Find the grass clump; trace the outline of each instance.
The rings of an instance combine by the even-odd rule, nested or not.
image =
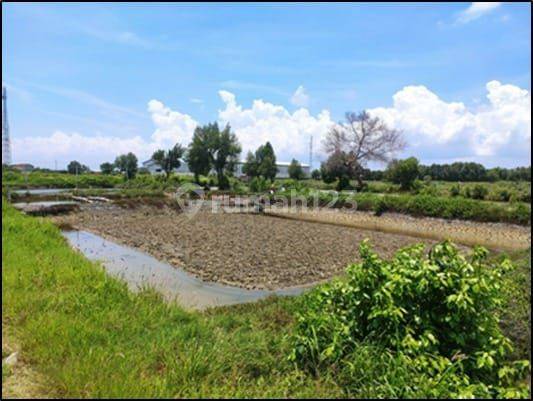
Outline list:
[[[339,382],[351,396],[392,397],[528,397],[528,388],[519,381],[529,372],[529,361],[507,361],[512,348],[511,342],[502,332],[499,325],[499,311],[504,303],[504,294],[501,288],[502,277],[512,269],[508,260],[490,265],[486,263],[487,251],[477,247],[469,258],[463,257],[451,243],[445,242],[435,246],[426,258],[422,244],[401,250],[390,261],[382,260],[363,242],[360,250],[362,262],[348,267],[346,279],[322,286],[308,294],[297,325],[291,359],[303,368],[316,374],[332,369],[338,372]]]

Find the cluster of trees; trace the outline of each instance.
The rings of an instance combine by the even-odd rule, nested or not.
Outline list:
[[[428,177],[432,180],[437,181],[464,182],[470,182],[519,181],[531,181],[531,166],[526,167],[506,168],[497,167],[489,169],[478,163],[470,162],[456,162],[451,164],[433,164],[428,166],[420,164],[419,169],[418,179],[427,179]],[[366,168],[362,170],[362,176],[363,180],[378,181],[389,180],[388,170],[371,170]],[[320,170],[313,171],[313,178],[320,179]]]
[[[200,175],[207,175],[211,170],[215,171],[217,178],[219,189],[227,189],[229,185],[228,175],[232,175],[242,149],[235,134],[231,130],[229,123],[222,131],[216,122],[195,129],[194,135],[185,157],[188,164],[189,168],[193,173],[197,182]]]
[[[462,181],[466,182],[477,181],[487,181],[491,182],[500,180],[519,181],[531,181],[531,167],[503,168],[498,167],[489,169],[478,163],[470,162],[457,162],[450,164],[433,164],[429,166],[420,166],[420,177],[429,176],[432,180],[451,181]]]
[[[247,155],[245,164],[243,166],[243,173],[252,178],[261,177],[268,180],[274,180],[275,177],[278,171],[276,164],[276,157],[272,146],[269,141],[265,145],[260,146],[253,154],[250,150]]]
[[[67,166],[67,172],[70,174],[80,174],[88,172],[90,172],[90,168],[88,166],[84,165],[79,162],[74,160],[70,162]]]
[[[350,181],[357,181],[357,189],[363,189],[365,180],[388,180],[400,184],[403,189],[410,189],[416,179],[427,179],[447,181],[488,181],[507,180],[518,181],[531,181],[531,167],[520,167],[511,169],[501,168],[486,169],[482,164],[470,162],[458,162],[450,164],[433,164],[429,166],[420,165],[417,159],[413,157],[403,160],[393,160],[393,155],[405,147],[402,132],[388,127],[383,121],[363,111],[359,113],[347,112],[345,121],[334,126],[328,133],[324,142],[324,148],[328,155],[327,160],[321,164],[320,170],[314,170],[311,175],[313,179],[321,179],[328,183],[337,181],[337,189],[342,190],[350,187]],[[229,186],[229,177],[233,174],[241,152],[241,145],[228,124],[221,130],[216,122],[195,128],[191,144],[186,148],[179,144],[167,150],[160,149],[153,153],[152,157],[161,167],[167,178],[173,170],[180,167],[183,158],[198,182],[201,175],[208,175],[210,171],[214,171],[217,177],[219,187],[226,190]],[[254,152],[248,152],[242,172],[252,178],[260,178],[264,180],[274,180],[278,171],[276,164],[276,156],[271,143],[267,142]],[[133,153],[117,156],[115,163],[104,163],[100,166],[102,173],[109,174],[117,170],[123,173],[127,179],[133,178],[138,170],[136,157]],[[294,158],[289,167],[289,176],[294,179],[301,179],[305,177],[302,165]],[[73,160],[68,167],[68,173],[81,173],[90,169]],[[387,162],[389,167],[384,171],[378,170],[372,171],[366,167],[368,162]]]

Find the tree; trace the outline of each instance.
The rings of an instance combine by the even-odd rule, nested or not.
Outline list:
[[[403,160],[395,160],[388,164],[387,176],[393,183],[400,184],[401,188],[405,190],[411,189],[420,172],[418,160],[414,156]]]
[[[391,155],[396,152],[402,150],[405,146],[401,131],[388,128],[384,122],[377,117],[372,117],[365,111],[358,114],[352,112],[346,113],[346,121],[335,125],[329,132],[324,142],[324,148],[329,155],[344,153],[344,162],[348,164],[347,169],[349,172],[354,174],[353,178],[357,179],[360,189],[363,185],[363,168],[369,161],[386,162],[390,161]]]
[[[89,167],[80,163],[79,162],[74,160],[69,163],[67,167],[67,170],[69,174],[79,174],[84,173],[90,171]]]
[[[208,131],[203,127],[197,127],[194,132],[193,138],[186,155],[186,159],[189,168],[193,173],[196,181],[198,184],[200,175],[208,175],[211,168],[208,147]]]
[[[242,171],[245,175],[252,178],[260,176],[259,175],[259,170],[257,160],[254,154],[250,150],[247,154],[246,160],[243,166]]]
[[[125,174],[126,179],[130,179],[134,178],[137,172],[137,165],[138,161],[136,156],[130,152],[131,153],[121,155],[117,157],[114,164],[121,172]]]
[[[196,128],[195,135],[197,138],[196,144],[194,139],[189,148],[189,159],[193,151],[194,161],[199,163],[192,166],[196,175],[202,168],[208,172],[213,167],[217,176],[218,184],[221,189],[227,189],[229,186],[229,181],[226,174],[232,174],[241,151],[241,147],[235,134],[231,132],[229,124],[221,131],[216,122]]]
[[[337,190],[342,190],[348,188],[350,179],[357,176],[359,167],[357,164],[352,163],[353,158],[345,152],[339,150],[330,154],[327,160],[321,166],[321,174],[324,182],[331,183],[338,179]]]
[[[278,171],[276,164],[276,157],[272,146],[269,141],[265,143],[267,144],[261,146],[256,150],[255,157],[257,161],[258,169],[258,175],[262,176],[267,179],[274,180],[276,175]]]
[[[152,156],[152,159],[158,163],[161,167],[165,173],[166,179],[168,179],[173,169],[179,168],[181,164],[181,160],[180,160],[183,155],[185,150],[180,144],[176,144],[174,147],[166,151],[162,149],[155,151]]]
[[[311,174],[311,177],[315,180],[320,180],[321,178],[321,173],[319,169],[314,169]]]
[[[296,159],[292,159],[291,163],[288,168],[288,171],[289,177],[296,180],[300,180],[304,178],[305,176],[303,169],[301,165]]]
[[[105,162],[100,165],[100,170],[102,174],[112,174],[113,171],[115,167],[113,163]]]

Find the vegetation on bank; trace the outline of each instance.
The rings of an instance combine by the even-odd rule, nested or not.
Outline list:
[[[342,208],[342,207],[364,211],[372,211],[377,215],[387,212],[393,212],[406,214],[419,217],[433,217],[449,219],[457,219],[487,222],[501,222],[525,225],[531,224],[531,205],[524,203],[503,203],[480,201],[458,197],[450,198],[427,195],[421,195],[399,194],[387,195],[368,193],[336,193],[325,191],[304,190],[297,191],[288,190],[268,196],[272,203],[276,204],[282,198],[292,199],[297,204],[306,204],[310,207],[316,206],[323,207]],[[293,199],[300,199],[299,203]]]
[[[111,188],[120,184],[124,181],[123,177],[116,175],[106,175],[93,173],[73,174],[54,172],[46,172],[36,171],[28,173],[23,173],[16,171],[2,171],[2,188],[18,189],[35,188],[88,188],[92,187],[101,188]]]
[[[493,398],[524,398],[528,396],[528,388],[525,380],[529,372],[529,360],[508,360],[514,347],[499,326],[499,311],[505,300],[501,287],[502,278],[514,268],[507,259],[498,263],[487,263],[488,252],[482,248],[475,248],[471,256],[465,257],[448,241],[434,246],[427,257],[421,244],[401,250],[389,261],[380,259],[365,242],[360,245],[361,262],[347,268],[347,277],[321,286],[304,296],[306,306],[300,314],[296,331],[296,344],[291,358],[305,369],[318,373],[333,368],[337,370],[343,388],[353,397],[370,397]],[[381,383],[376,386],[375,375],[382,375]]]
[[[194,397],[340,397],[342,392],[329,375],[317,378],[298,370],[287,358],[291,348],[290,338],[294,311],[298,306],[298,298],[268,300],[257,304],[215,309],[203,314],[186,311],[174,304],[166,304],[157,294],[148,290],[132,294],[123,283],[106,275],[103,270],[69,247],[55,226],[44,219],[24,216],[3,201],[2,208],[2,316],[4,328],[12,331],[21,348],[21,358],[47,377],[51,395],[62,397],[104,397],[108,398],[147,397],[179,398]]]
[[[21,346],[21,358],[47,377],[51,395],[66,397],[383,397],[418,397],[466,395],[528,396],[518,377],[528,368],[522,363],[513,363],[530,351],[530,345],[523,348],[524,333],[517,329],[529,304],[522,303],[530,274],[526,254],[517,255],[522,268],[508,272],[505,264],[495,263],[489,268],[482,260],[483,252],[471,261],[462,260],[447,243],[434,250],[431,260],[424,259],[418,250],[403,250],[392,261],[382,261],[363,247],[363,264],[349,267],[345,280],[322,286],[302,297],[271,299],[260,303],[212,309],[202,313],[188,312],[173,304],[167,304],[154,292],[147,290],[135,294],[128,291],[125,284],[106,275],[103,270],[69,247],[54,226],[45,219],[28,217],[16,211],[4,201],[2,205],[2,251],[3,327],[12,332]],[[494,307],[501,309],[506,329],[519,332],[515,354],[499,357],[500,347],[487,345],[487,336],[480,334],[483,327],[508,350],[508,342],[495,325]],[[477,350],[489,353],[476,355],[474,367],[469,362]],[[469,348],[461,348],[460,337],[468,339]],[[454,359],[454,346],[464,352]],[[438,330],[443,324],[452,326],[453,330]],[[374,323],[362,326],[361,319]],[[501,289],[494,283],[501,278]],[[479,312],[472,316],[472,307]]]

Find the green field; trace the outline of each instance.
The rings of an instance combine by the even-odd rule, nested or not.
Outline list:
[[[129,292],[124,284],[106,275],[101,268],[69,248],[56,227],[43,218],[28,217],[17,212],[4,201],[2,205],[2,328],[20,343],[22,359],[46,377],[47,395],[65,397],[319,397],[451,396],[452,389],[466,395],[472,390],[464,381],[478,381],[455,372],[451,378],[446,375],[445,385],[424,378],[431,378],[402,355],[372,343],[361,343],[341,372],[333,363],[314,372],[289,359],[294,353],[296,328],[302,333],[297,317],[309,315],[311,298],[303,297],[270,299],[259,303],[214,309],[202,313],[185,311],[177,305],[167,304],[156,294],[148,289],[136,294]],[[515,343],[514,359],[527,357],[530,352],[530,322],[526,324],[530,311],[530,252],[513,255],[519,268],[505,276],[502,284],[504,328]],[[525,393],[510,389],[504,395],[519,396]],[[476,383],[475,392],[482,391]]]

